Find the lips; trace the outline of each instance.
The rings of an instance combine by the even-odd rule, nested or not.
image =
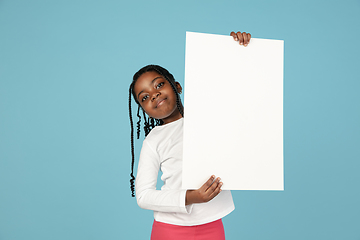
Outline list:
[[[165,102],[166,98],[164,99],[159,99],[156,104],[156,108],[160,106]]]

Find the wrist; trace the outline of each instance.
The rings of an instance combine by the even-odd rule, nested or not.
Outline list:
[[[191,193],[192,191],[191,190],[187,190],[186,192],[185,201],[185,206],[188,205],[192,204],[191,197]]]

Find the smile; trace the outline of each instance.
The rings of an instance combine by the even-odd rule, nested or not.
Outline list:
[[[160,106],[165,102],[166,98],[164,99],[160,99],[157,103],[156,108]]]

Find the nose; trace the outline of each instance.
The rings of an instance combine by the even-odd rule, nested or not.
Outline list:
[[[160,94],[160,92],[155,92],[152,96],[151,100],[152,99],[153,102]]]

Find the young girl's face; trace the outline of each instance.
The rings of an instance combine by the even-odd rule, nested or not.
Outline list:
[[[161,75],[153,71],[143,73],[140,77],[139,77],[134,86],[134,90],[136,98],[139,103],[144,110],[150,117],[163,120],[164,124],[180,119],[182,117],[177,107],[176,100],[176,95],[173,90],[169,82]],[[179,93],[182,89],[180,85],[177,81],[175,85]]]

